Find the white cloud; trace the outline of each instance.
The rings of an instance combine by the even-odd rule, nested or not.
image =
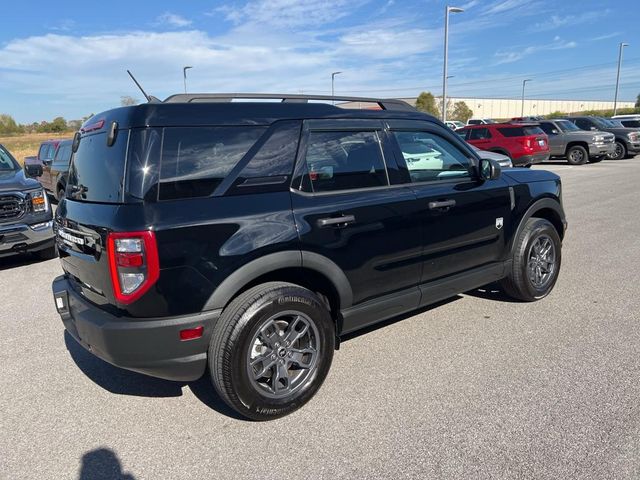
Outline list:
[[[192,24],[192,21],[185,18],[179,15],[170,12],[166,12],[156,18],[156,25],[164,25],[172,27],[181,28],[186,27]]]
[[[609,14],[611,10],[605,9],[607,10],[595,11],[589,11],[574,15],[568,15],[564,16],[556,15],[547,16],[544,21],[534,24],[528,31],[537,32],[552,30],[567,26],[571,27],[600,20],[605,16]]]
[[[575,41],[563,41],[560,36],[555,36],[552,43],[527,46],[528,47],[518,46],[507,49],[499,50],[493,55],[496,59],[495,65],[501,65],[518,61],[532,54],[547,51],[560,50],[574,48],[578,45]]]
[[[348,15],[366,1],[360,0],[328,0],[324,1],[312,0],[252,0],[240,7],[226,6],[218,8],[213,12],[221,12],[226,15],[226,19],[236,24],[256,24],[287,28],[295,28],[307,26],[318,26],[333,22]]]

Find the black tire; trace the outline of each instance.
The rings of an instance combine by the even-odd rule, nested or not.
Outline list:
[[[49,260],[57,257],[58,255],[57,248],[54,244],[54,246],[49,247],[35,252],[35,255],[41,260]]]
[[[65,193],[65,189],[62,187],[61,186],[58,190],[56,199],[57,199],[58,203],[60,201],[64,198]]]
[[[596,157],[590,157],[589,159],[589,163],[597,163],[602,161],[605,157],[606,156],[600,156]]]
[[[286,415],[298,409],[311,399],[321,386],[331,366],[335,344],[335,328],[329,310],[316,294],[297,285],[281,282],[269,282],[249,289],[231,302],[224,310],[213,331],[208,353],[209,368],[213,384],[221,398],[232,408],[245,417],[259,421],[275,419]],[[310,368],[303,368],[291,355],[298,355],[303,358],[301,342],[306,338],[308,342],[304,350],[308,352],[315,351],[315,357],[310,353],[306,353]],[[298,320],[306,322],[306,332],[285,347],[284,341],[300,332],[296,327]],[[284,333],[274,330],[269,337],[268,328],[278,328],[288,317],[292,318]],[[278,392],[278,388],[283,388],[281,371],[299,376],[292,381],[290,376],[286,376],[286,389]],[[274,365],[267,370],[266,362]],[[308,346],[314,340],[316,348]],[[258,363],[259,357],[266,360]],[[277,341],[284,342],[279,347]],[[261,372],[266,372],[257,379]]]
[[[511,269],[507,277],[500,281],[500,285],[505,293],[513,298],[524,301],[535,301],[543,298],[551,292],[557,280],[561,264],[561,240],[555,228],[548,220],[539,218],[529,218],[514,243]],[[539,263],[531,257],[536,256],[535,247],[540,242],[546,243],[547,239],[553,246],[554,261],[553,268],[549,268],[549,263],[544,261]],[[544,270],[552,270],[542,283],[538,284],[531,278],[530,264],[535,265],[545,264]],[[534,267],[533,275],[536,275]]]
[[[583,147],[578,145],[574,145],[567,150],[566,155],[567,160],[569,164],[574,165],[581,165],[587,162],[589,157],[587,150]]]
[[[616,140],[615,145],[615,152],[607,156],[609,159],[614,160],[620,160],[626,158],[627,154],[627,151],[626,146],[623,141]]]

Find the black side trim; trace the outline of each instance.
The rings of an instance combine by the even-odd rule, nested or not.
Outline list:
[[[224,308],[229,301],[246,285],[261,276],[285,268],[305,268],[316,271],[329,279],[334,286],[338,294],[341,308],[352,306],[353,298],[351,287],[345,275],[337,265],[326,257],[312,252],[300,251],[284,251],[263,256],[241,267],[228,276],[216,289],[203,307],[203,311]]]
[[[414,287],[363,303],[340,311],[343,318],[341,334],[346,334],[416,309],[445,299],[503,278],[511,261],[494,263]]]
[[[514,246],[515,241],[524,227],[524,225],[528,219],[532,217],[537,211],[544,209],[550,209],[557,213],[565,229],[567,224],[564,212],[561,205],[556,199],[550,198],[544,198],[534,202],[525,212],[521,220],[515,233],[510,240],[509,245],[509,251],[512,251]],[[559,232],[560,237],[564,238],[564,232]]]

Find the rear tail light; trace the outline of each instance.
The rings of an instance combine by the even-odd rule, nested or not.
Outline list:
[[[119,303],[129,304],[140,298],[159,279],[159,263],[155,233],[151,231],[140,232],[110,233],[107,239],[107,248],[111,278],[115,298]]]

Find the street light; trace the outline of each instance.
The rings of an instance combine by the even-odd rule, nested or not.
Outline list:
[[[335,80],[335,76],[342,73],[344,73],[340,71],[336,71],[331,73],[331,96],[334,97],[335,89],[334,90]]]
[[[526,83],[531,81],[531,79],[525,79],[524,81],[523,79],[522,91],[521,110],[521,117],[525,116],[524,115],[524,111],[525,91],[525,87]]]
[[[624,47],[629,46],[629,44],[621,42],[619,45],[619,53],[617,71],[617,75],[614,100],[613,115],[615,116],[617,112],[617,102],[619,86],[620,74],[622,60],[623,50]]]
[[[184,66],[183,69],[184,88],[185,95],[187,92],[187,88],[186,81],[187,77],[186,73],[188,69],[192,69],[194,67],[190,66]]]
[[[461,13],[465,11],[461,8],[457,7],[445,6],[445,17],[444,40],[444,51],[443,74],[443,85],[442,106],[443,104],[442,113],[442,121],[445,122],[446,120],[446,107],[447,85],[448,43],[448,37],[449,15],[451,13]]]

